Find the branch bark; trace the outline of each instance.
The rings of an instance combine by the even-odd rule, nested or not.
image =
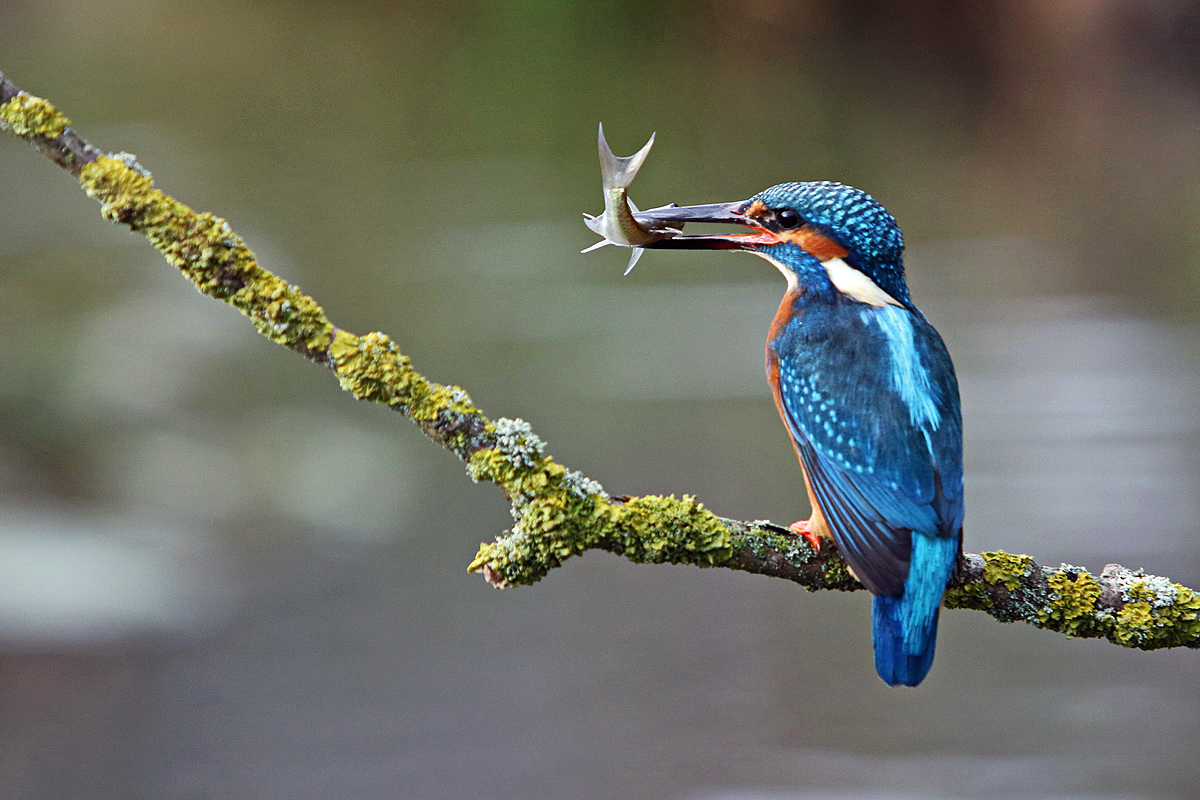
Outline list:
[[[810,590],[862,590],[831,543],[817,552],[803,539],[768,521],[738,521],[717,517],[691,496],[611,497],[600,484],[554,461],[527,423],[519,419],[488,418],[459,386],[438,384],[419,374],[388,336],[377,331],[360,336],[335,327],[315,299],[260,266],[242,239],[220,217],[195,211],[154,187],[151,175],[129,153],[104,154],[73,131],[68,120],[48,101],[25,93],[0,72],[0,128],[22,139],[78,179],[83,190],[100,203],[102,216],[141,234],[202,293],[237,308],[267,338],[332,371],[344,389],[359,399],[382,403],[407,416],[430,438],[464,461],[472,480],[494,482],[511,502],[516,525],[482,546],[469,567],[497,587],[532,584],[571,557],[590,549],[608,550],[638,563],[680,563],[734,569],[790,580]],[[1073,637],[1098,637],[1132,648],[1200,647],[1200,594],[1167,579],[1109,564],[1097,577],[1074,565],[1040,566],[1027,556],[997,552],[963,555],[945,598],[946,607],[979,609],[1004,622],[1022,621]]]

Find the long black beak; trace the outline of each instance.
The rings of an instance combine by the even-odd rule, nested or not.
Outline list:
[[[642,227],[650,229],[662,229],[688,223],[733,223],[753,228],[753,233],[688,235],[680,235],[651,242],[642,247],[656,249],[745,249],[756,244],[770,243],[776,241],[757,222],[743,213],[750,204],[748,200],[734,203],[665,207],[637,213],[633,216]]]

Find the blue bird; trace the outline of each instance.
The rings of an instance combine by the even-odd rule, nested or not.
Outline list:
[[[792,527],[819,547],[819,536],[832,537],[857,579],[873,593],[873,636],[876,671],[887,684],[917,686],[929,671],[934,653],[940,602],[960,552],[963,517],[962,427],[956,375],[942,339],[911,300],[904,276],[902,233],[890,213],[867,193],[835,182],[780,183],[739,203],[657,209],[634,216],[647,228],[693,222],[736,223],[751,229],[746,233],[678,236],[646,244],[647,249],[744,249],[770,261],[787,279],[787,291],[770,327],[766,350],[767,373],[776,403],[801,464],[812,512],[810,520]]]

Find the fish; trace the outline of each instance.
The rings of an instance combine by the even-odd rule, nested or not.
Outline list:
[[[646,144],[632,156],[621,158],[614,155],[606,140],[601,122],[598,135],[598,147],[605,209],[600,215],[583,214],[585,225],[604,239],[580,252],[586,253],[608,245],[634,248],[624,274],[628,275],[642,255],[644,245],[678,235],[682,228],[666,224],[660,227],[646,228],[633,217],[639,211],[628,195],[628,188],[654,144],[656,134],[652,134]]]

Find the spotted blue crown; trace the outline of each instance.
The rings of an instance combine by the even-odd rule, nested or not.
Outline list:
[[[902,233],[893,216],[875,199],[861,190],[833,181],[783,183],[765,190],[754,197],[772,208],[788,207],[795,211],[805,222],[848,250],[847,263],[869,277],[882,289],[902,303],[910,302],[905,282],[902,254],[904,246]]]

